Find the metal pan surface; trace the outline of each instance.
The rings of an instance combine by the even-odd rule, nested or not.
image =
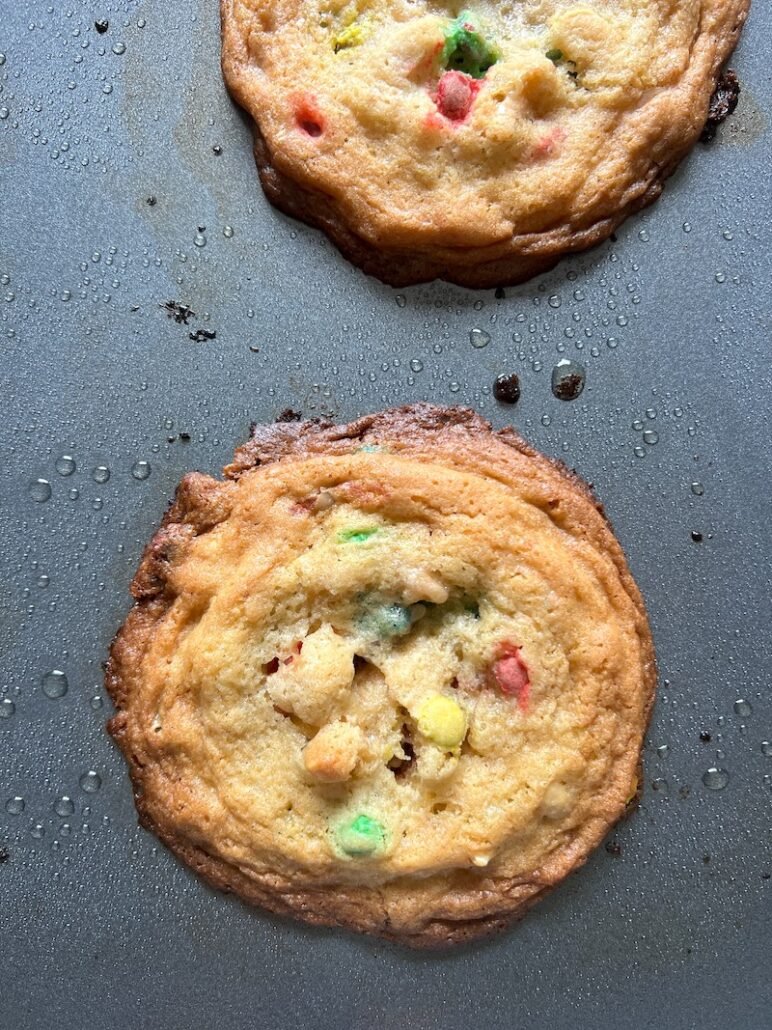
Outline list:
[[[734,60],[744,88],[739,108],[712,145],[696,148],[654,207],[623,225],[616,239],[501,297],[442,285],[393,292],[347,264],[321,235],[272,211],[258,188],[247,123],[228,100],[219,73],[218,11],[214,0],[5,0],[0,23],[0,352],[3,386],[0,584],[0,1027],[10,1030],[210,1030],[391,1027],[501,1030],[523,1026],[765,1030],[772,1018],[769,952],[772,797],[772,701],[769,688],[770,418],[770,8],[757,2]],[[647,746],[642,807],[574,877],[505,936],[441,956],[409,954],[385,943],[283,922],[209,890],[137,826],[126,770],[103,728],[109,713],[100,666],[128,605],[127,588],[144,542],[156,526],[179,478],[191,468],[217,473],[254,420],[271,420],[285,407],[342,418],[418,398],[472,405],[500,426],[511,420],[532,444],[578,468],[603,498],[649,606],[661,664],[660,696]],[[564,357],[586,367],[586,387],[572,403],[553,397],[550,371]],[[511,409],[491,396],[496,375],[519,374],[523,398]],[[169,318],[166,302],[184,305],[194,314]]]

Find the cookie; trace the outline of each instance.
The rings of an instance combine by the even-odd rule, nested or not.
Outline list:
[[[581,479],[529,448],[510,428],[498,432],[471,410],[420,404],[364,417],[347,426],[305,421],[255,427],[220,481],[195,473],[185,477],[133,580],[134,606],[113,643],[105,680],[118,712],[108,726],[129,765],[141,822],[210,883],[258,905],[308,921],[374,933],[414,946],[446,945],[502,929],[583,862],[636,796],[642,743],[654,695],[655,661],[644,605],[602,510]]]
[[[466,286],[487,287],[519,282],[552,267],[561,255],[600,243],[630,214],[656,199],[669,175],[699,137],[722,63],[731,53],[747,14],[750,0],[525,0],[466,8],[417,0],[272,0],[222,0],[224,78],[232,94],[256,122],[255,151],[264,191],[279,209],[325,230],[347,257],[388,284],[404,285],[441,278]]]

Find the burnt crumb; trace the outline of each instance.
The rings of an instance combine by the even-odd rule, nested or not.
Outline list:
[[[167,301],[161,306],[169,318],[174,320],[178,324],[187,325],[190,318],[195,316],[195,312],[191,308],[184,304],[174,301]]]
[[[690,535],[693,542],[697,543],[701,543],[703,540],[703,534],[700,532],[692,530]]]
[[[179,440],[184,443],[187,443],[191,441],[191,434],[186,432],[179,432]]]
[[[223,152],[223,146],[217,144],[212,147],[213,154],[216,156],[221,156]]]
[[[709,743],[712,741],[712,736],[710,732],[706,731],[701,731],[699,735],[700,742]]]
[[[167,436],[167,443],[172,444],[178,439],[175,435],[169,435],[171,436]]]
[[[505,291],[503,287],[497,287],[494,293],[495,299],[500,300],[505,299]]]
[[[687,785],[684,785],[679,788],[678,795],[681,800],[686,800],[690,796],[691,792],[691,788]]]
[[[620,844],[614,841],[610,841],[605,844],[605,849],[608,854],[614,857],[622,857],[622,848]]]
[[[716,136],[718,126],[724,122],[736,109],[741,90],[740,84],[736,73],[731,69],[726,69],[719,78],[709,104],[708,118],[700,136],[701,142],[706,143],[711,142]]]
[[[95,20],[94,26],[98,34],[103,34],[107,32],[109,28],[109,21],[103,18]]]
[[[210,331],[200,328],[189,334],[189,338],[194,342],[203,342],[216,339],[217,335],[216,331]]]
[[[0,865],[4,864],[8,862],[10,857],[10,854],[6,848],[0,846]]]
[[[772,874],[768,873],[762,873],[761,878],[763,880],[769,880]]]
[[[515,373],[498,375],[494,383],[493,391],[495,399],[502,403],[511,404],[515,404],[519,399],[521,395],[521,390],[519,377]]]
[[[553,378],[552,392],[560,400],[568,401],[576,399],[582,393],[584,386],[584,377],[579,371],[571,371]]]
[[[711,858],[710,854],[704,854],[702,857],[702,862],[706,865],[710,863],[711,859]]]
[[[146,204],[151,207],[156,206],[157,202],[157,196],[151,195],[146,198]]]
[[[610,241],[614,243],[618,241],[618,237],[616,233],[611,233],[609,237]]]
[[[302,421],[302,413],[293,409],[288,407],[278,414],[275,420],[278,423],[287,423]]]

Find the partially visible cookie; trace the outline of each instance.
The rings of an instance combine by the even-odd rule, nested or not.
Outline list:
[[[655,692],[655,661],[644,606],[611,529],[588,488],[574,475],[530,449],[511,429],[498,432],[468,409],[416,405],[365,417],[347,426],[308,422],[257,426],[220,481],[196,473],[186,477],[142,561],[131,588],[136,602],[112,647],[106,682],[118,710],[109,728],[128,761],[141,821],[209,882],[264,907],[311,922],[358,929],[420,947],[464,941],[504,927],[584,861],[636,795],[643,737]]]
[[[263,186],[270,200],[285,211],[325,230],[347,257],[387,283],[402,285],[438,278],[477,288],[519,282],[549,268],[565,253],[582,250],[606,238],[625,217],[657,198],[667,177],[699,137],[722,63],[734,49],[750,0],[525,0],[472,7],[417,0],[222,0],[223,70],[228,89],[255,121],[255,150]]]

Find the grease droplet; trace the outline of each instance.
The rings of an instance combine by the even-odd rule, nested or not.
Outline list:
[[[59,670],[54,670],[45,674],[42,679],[42,688],[45,695],[51,699],[58,699],[67,694],[69,684],[66,674]]]

